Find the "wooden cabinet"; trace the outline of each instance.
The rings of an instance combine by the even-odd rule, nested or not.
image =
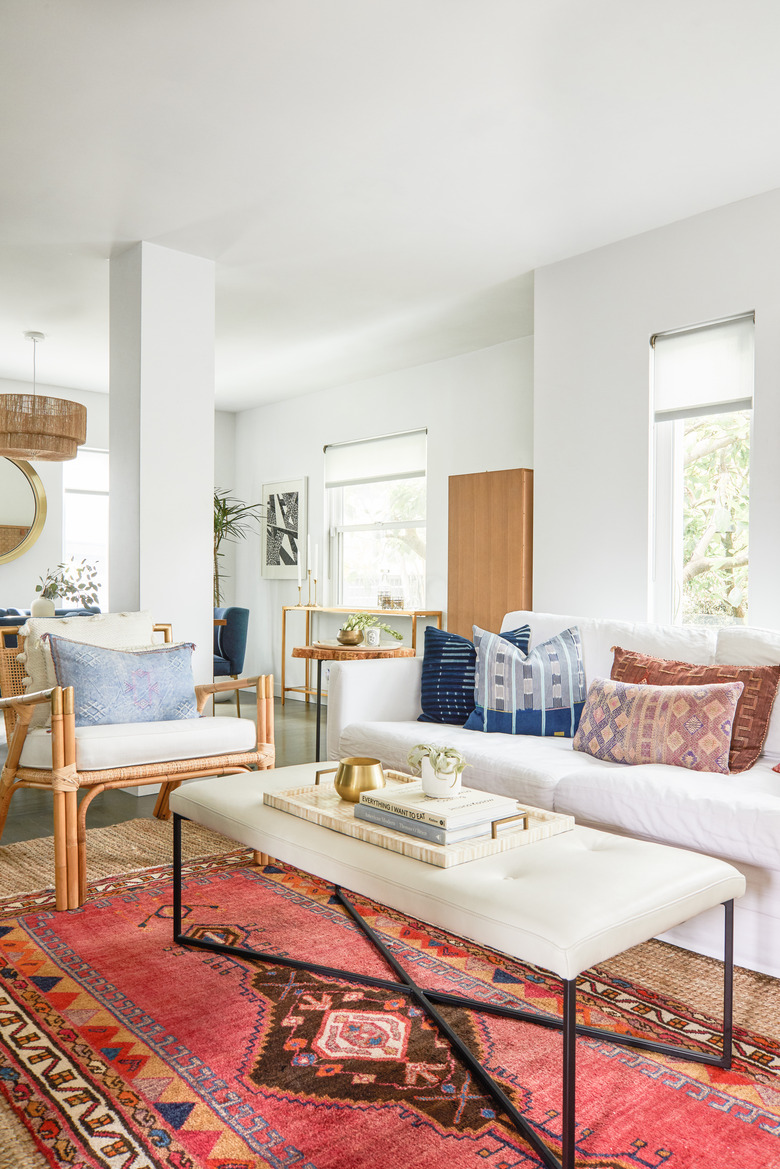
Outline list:
[[[447,630],[472,638],[472,624],[498,633],[505,612],[532,608],[532,551],[533,473],[530,469],[513,469],[449,477],[449,518]]]

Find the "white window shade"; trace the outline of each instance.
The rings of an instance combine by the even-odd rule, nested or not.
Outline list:
[[[325,458],[325,486],[329,488],[394,479],[424,476],[426,472],[426,430],[417,430],[367,440],[329,445],[324,448]]]
[[[657,421],[728,410],[749,409],[752,405],[754,362],[754,317],[750,314],[741,317],[694,329],[656,335],[653,341],[653,379],[655,416]]]

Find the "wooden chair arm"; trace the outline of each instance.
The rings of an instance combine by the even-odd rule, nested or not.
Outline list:
[[[13,696],[4,699],[0,698],[0,709],[11,707],[15,709],[21,706],[36,705],[50,701],[55,688],[50,689],[17,696]]]
[[[200,684],[195,686],[196,699],[198,712],[201,714],[209,698],[216,693],[252,687],[256,688],[257,716],[257,748],[274,744],[273,675],[261,675],[255,677],[225,680],[208,684]]]

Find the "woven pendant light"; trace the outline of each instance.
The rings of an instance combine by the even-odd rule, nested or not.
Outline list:
[[[86,406],[69,400],[36,394],[36,345],[45,339],[44,334],[37,332],[28,332],[24,335],[33,342],[33,393],[0,394],[0,456],[31,461],[65,461],[76,457],[78,446],[86,442]]]

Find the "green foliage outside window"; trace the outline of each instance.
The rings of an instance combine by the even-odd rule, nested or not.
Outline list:
[[[727,624],[745,621],[748,609],[748,571],[750,411],[687,419],[684,424],[683,535],[683,622]]]

